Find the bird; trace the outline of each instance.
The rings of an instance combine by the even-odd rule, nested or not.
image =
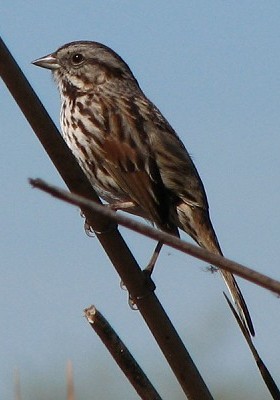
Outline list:
[[[158,228],[173,235],[179,236],[179,230],[184,231],[200,246],[212,253],[224,256],[210,219],[208,200],[202,181],[192,159],[180,138],[160,111],[145,95],[127,63],[114,51],[105,45],[94,41],[74,41],[61,46],[54,52],[33,61],[34,65],[51,70],[61,97],[60,123],[63,137],[97,194],[114,209],[122,210],[144,218],[152,223]],[[253,324],[245,301],[235,278],[230,272],[219,269],[235,304],[243,324],[253,337],[255,333]],[[156,259],[161,247],[159,242],[152,265]]]

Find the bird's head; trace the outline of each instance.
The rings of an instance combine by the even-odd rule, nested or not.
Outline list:
[[[61,47],[53,53],[33,61],[34,65],[52,70],[54,78],[58,85],[61,92],[62,93],[69,84],[72,90],[76,90],[79,92],[85,92],[90,91],[99,86],[109,81],[119,82],[124,81],[138,84],[127,64],[123,61],[121,57],[108,47],[99,43],[90,41],[78,41],[69,43]]]

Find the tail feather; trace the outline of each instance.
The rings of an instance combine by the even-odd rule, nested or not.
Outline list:
[[[178,226],[191,236],[200,246],[215,254],[223,255],[210,219],[208,211],[199,207],[193,207],[184,202],[177,206]],[[219,270],[226,284],[239,313],[240,317],[248,331],[249,331],[253,337],[255,333],[252,321],[246,304],[240,289],[234,277],[230,272],[220,269]]]
[[[222,276],[235,303],[242,321],[244,322],[244,324],[247,328],[253,337],[255,333],[252,321],[245,301],[241,291],[233,275],[229,272],[224,270],[220,270]]]

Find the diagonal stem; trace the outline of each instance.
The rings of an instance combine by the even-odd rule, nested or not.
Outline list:
[[[31,185],[44,191],[59,199],[78,206],[82,208],[88,208],[95,212],[110,218],[117,223],[146,236],[158,241],[157,248],[164,244],[190,255],[230,272],[280,295],[280,282],[254,270],[217,254],[214,254],[196,245],[193,245],[179,238],[132,219],[124,215],[116,213],[104,206],[96,203],[85,198],[68,192],[57,187],[49,184],[39,179],[30,179]]]

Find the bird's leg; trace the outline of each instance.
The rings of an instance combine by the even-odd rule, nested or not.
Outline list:
[[[151,275],[153,271],[157,260],[160,252],[163,245],[163,243],[159,241],[156,246],[151,258],[147,266],[144,270],[144,272],[151,276]]]
[[[150,276],[151,276],[152,273],[159,255],[161,249],[163,245],[160,241],[157,244],[150,260],[143,272]],[[106,205],[111,209],[116,211],[119,210],[127,211],[133,214],[133,210],[135,210],[135,205],[136,204],[131,201],[128,201],[124,202],[119,202],[113,203]],[[139,215],[139,210],[134,214]]]
[[[151,278],[151,276],[155,266],[157,260],[161,249],[163,245],[163,243],[159,241],[156,246],[151,258],[147,266],[143,271],[143,273],[145,277],[145,284],[150,290],[152,293],[155,289],[155,285]],[[138,309],[134,301],[130,295],[129,294],[129,298],[128,302],[131,309],[136,310]],[[122,289],[126,289],[126,288],[122,281],[121,282],[121,287]]]
[[[148,282],[151,276],[155,266],[157,260],[161,249],[163,245],[163,243],[159,241],[156,246],[151,258],[148,264],[144,270],[143,271],[143,272],[146,276]],[[122,280],[120,283],[121,288],[124,290],[126,290],[126,288]],[[130,304],[131,306],[131,302],[130,300]],[[133,306],[132,308],[134,308]]]
[[[163,245],[163,243],[159,241],[156,246],[151,258],[148,264],[144,270],[142,271],[145,273],[150,276],[151,276],[160,252]],[[111,209],[116,211],[119,210],[127,211],[133,214],[133,210],[136,210],[135,204],[131,201],[126,201],[128,202],[119,202],[113,203],[108,205]],[[138,208],[135,214],[140,216]]]

